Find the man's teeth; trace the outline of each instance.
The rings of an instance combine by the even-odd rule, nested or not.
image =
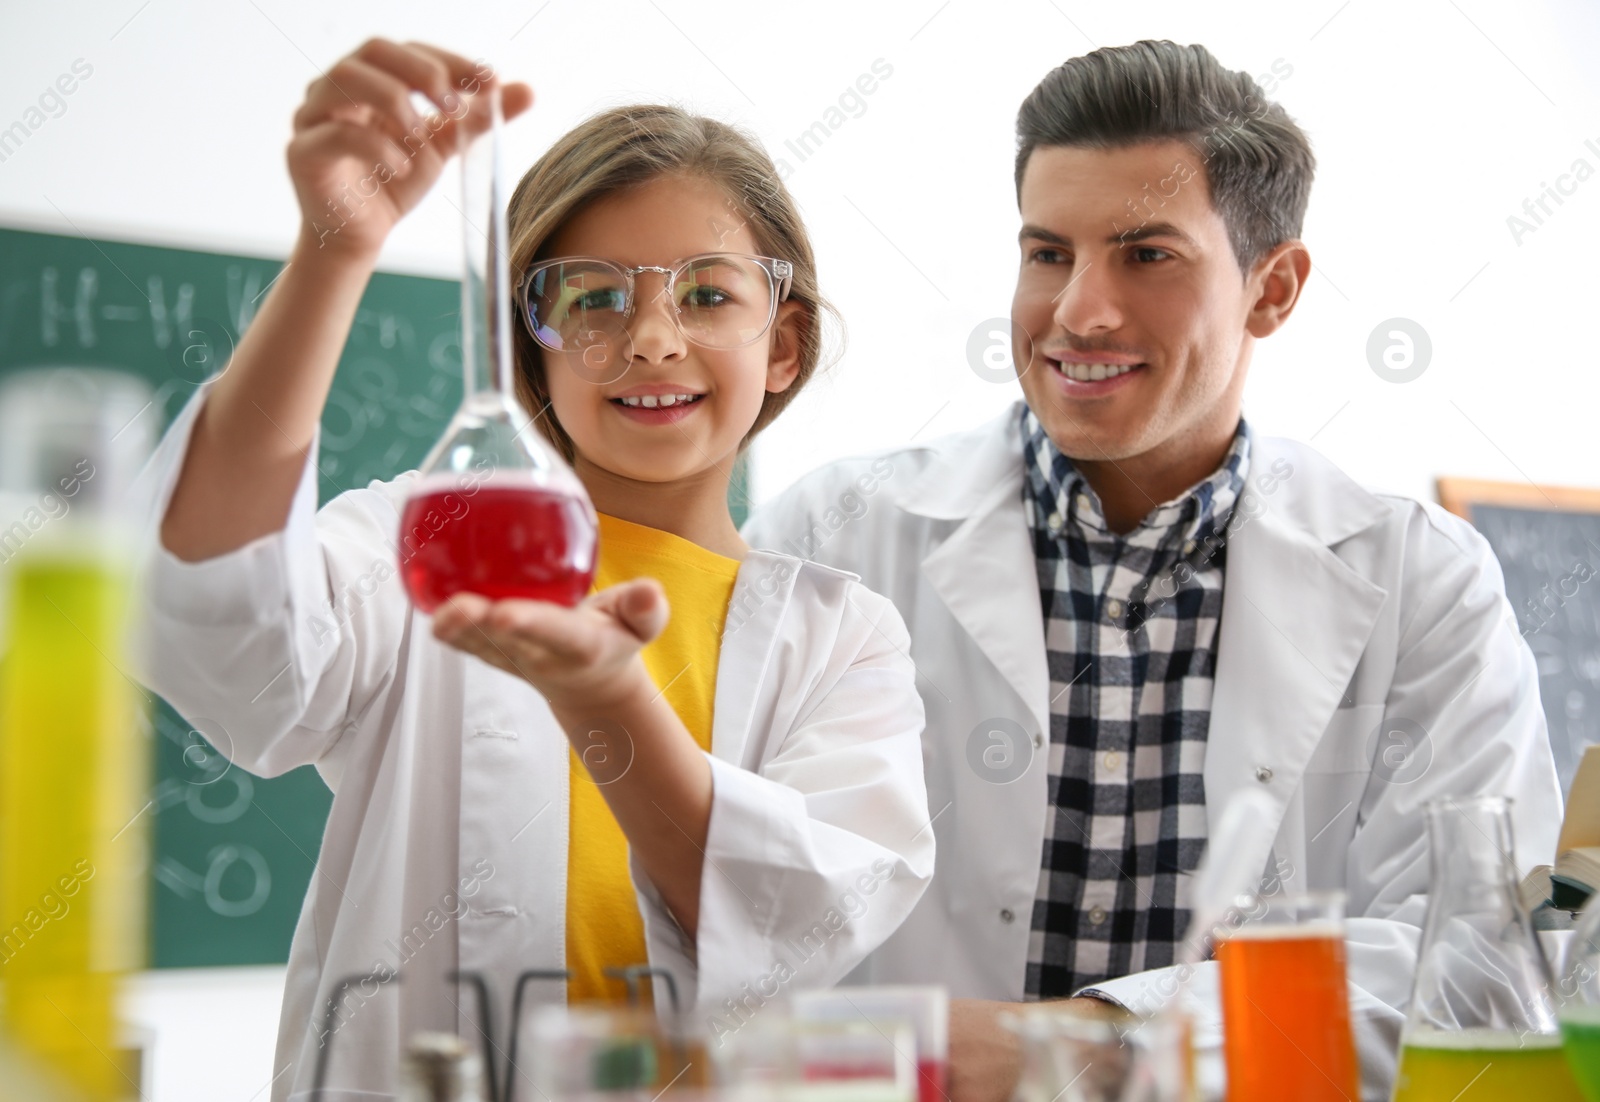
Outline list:
[[[1073,380],[1083,382],[1098,381],[1119,376],[1133,370],[1134,365],[1099,363],[1086,363],[1057,361],[1058,370]]]
[[[623,397],[617,400],[626,406],[647,408],[668,407],[678,404],[685,404],[700,398],[700,394],[665,394],[660,396],[651,395]]]

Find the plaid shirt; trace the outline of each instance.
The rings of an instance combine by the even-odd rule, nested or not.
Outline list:
[[[1097,496],[1024,406],[1024,495],[1036,557],[1051,685],[1049,783],[1050,810],[1031,925],[1025,994],[1032,999],[1067,997],[1094,983],[1171,963],[1188,925],[1189,874],[1198,866],[1207,838],[1203,775],[1226,553],[1225,529],[1248,472],[1251,435],[1242,419],[1225,461],[1211,476],[1171,502],[1158,506],[1132,531],[1120,537],[1108,528]]]

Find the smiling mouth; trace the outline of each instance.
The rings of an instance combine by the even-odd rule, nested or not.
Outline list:
[[[678,394],[646,395],[608,399],[614,404],[631,408],[644,408],[648,409],[667,408],[692,404],[702,399],[704,394]]]
[[[1093,363],[1071,362],[1052,359],[1051,363],[1058,372],[1075,382],[1092,382],[1113,379],[1130,372],[1144,365],[1140,364],[1119,364],[1100,362]]]

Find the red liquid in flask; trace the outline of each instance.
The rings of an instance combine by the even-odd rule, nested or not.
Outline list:
[[[518,598],[543,600],[571,607],[588,595],[596,567],[597,528],[584,501],[555,489],[492,482],[479,486],[475,493],[465,493],[452,481],[416,494],[408,500],[401,519],[400,554],[402,579],[415,607],[430,614],[453,593],[468,591],[493,599]]]

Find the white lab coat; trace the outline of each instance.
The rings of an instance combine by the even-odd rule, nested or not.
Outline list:
[[[352,987],[338,1009],[327,1098],[389,1098],[396,1088],[400,1040],[425,1027],[475,1033],[471,994],[444,982],[451,968],[488,974],[502,1051],[513,979],[522,968],[562,968],[568,843],[568,741],[532,686],[434,640],[427,618],[412,611],[393,566],[407,477],[344,493],[318,512],[316,470],[308,462],[283,530],[213,559],[187,565],[159,547],[153,533],[176,478],[203,393],[180,414],[144,475],[152,528],[140,590],[147,633],[141,678],[192,720],[213,720],[221,750],[235,765],[267,777],[312,762],[335,794],[319,859],[293,938],[275,1067],[274,1100],[305,1091],[311,1083],[322,1017],[335,982],[344,975],[398,970],[399,985]],[[891,604],[842,571],[758,551],[740,564],[718,668],[710,760],[714,785],[696,944],[687,944],[637,865],[633,870],[652,964],[672,970],[696,1025],[721,1033],[757,1011],[764,998],[835,983],[898,926],[927,886],[934,860],[918,741],[923,721],[903,624]],[[562,1001],[561,983],[534,983],[533,1001]]]
[[[1470,526],[1435,506],[1367,492],[1304,444],[1257,437],[1240,511],[1247,518],[1229,541],[1204,779],[1209,827],[1235,792],[1255,788],[1272,798],[1275,829],[1252,840],[1251,866],[1282,879],[1288,890],[1341,889],[1347,894],[1349,965],[1366,1098],[1386,1101],[1429,888],[1424,802],[1441,794],[1500,793],[1512,798],[1520,870],[1552,858],[1562,805],[1530,650],[1517,632],[1498,565],[1486,543]],[[759,511],[744,530],[748,541],[847,568],[894,601],[908,625],[928,720],[923,750],[939,852],[934,883],[905,924],[851,979],[875,982],[942,981],[961,997],[1020,1000],[1047,816],[1048,681],[1037,573],[1024,510],[1018,405],[987,425],[937,441],[832,464],[807,476]],[[1033,744],[1026,770],[1011,783],[995,784],[968,757],[994,746],[995,718],[1019,723]],[[1153,1010],[1176,985],[1171,969],[1135,974],[1098,987],[1135,1010]],[[1207,963],[1184,988],[1206,1047],[1219,1037],[1216,964]],[[1397,740],[1383,742],[1390,759],[1375,763],[1380,733],[1405,724],[1418,723],[1428,736],[1410,758]]]

